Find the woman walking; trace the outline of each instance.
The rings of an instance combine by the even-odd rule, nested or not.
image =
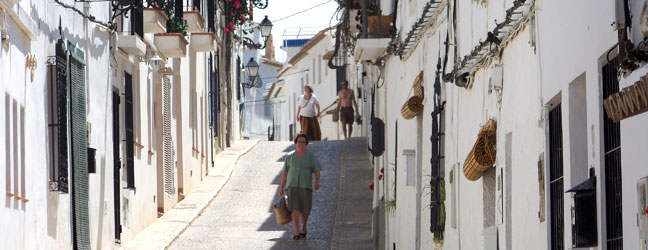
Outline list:
[[[312,206],[312,192],[319,189],[320,172],[321,168],[315,154],[310,151],[306,150],[309,140],[305,134],[300,133],[296,137],[294,141],[296,145],[296,150],[288,154],[285,160],[279,192],[280,197],[284,195],[284,188],[287,187],[288,201],[288,210],[290,210],[294,227],[294,234],[293,239],[298,240],[302,238],[306,238],[307,232],[307,222]],[[316,175],[314,185],[312,182],[312,174]],[[299,227],[299,220],[300,216],[302,222],[301,231]]]
[[[313,90],[311,86],[307,85],[304,88],[304,94],[299,97],[297,113],[297,120],[300,121],[301,129],[301,133],[305,134],[310,141],[321,141],[321,133],[318,118],[320,114],[320,106],[317,97],[313,94]]]

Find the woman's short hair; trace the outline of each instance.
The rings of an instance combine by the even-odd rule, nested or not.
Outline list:
[[[304,87],[310,91],[308,92],[312,94],[314,92],[312,87],[309,85],[305,85]]]
[[[300,133],[298,134],[297,134],[294,140],[294,143],[297,144],[298,139],[301,137],[303,137],[306,141],[307,146],[309,142],[308,138],[305,134],[301,133]]]

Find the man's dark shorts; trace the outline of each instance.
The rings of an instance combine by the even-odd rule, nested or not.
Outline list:
[[[354,120],[354,109],[351,107],[341,107],[340,110],[340,119],[342,122],[343,123],[350,123],[352,124]]]

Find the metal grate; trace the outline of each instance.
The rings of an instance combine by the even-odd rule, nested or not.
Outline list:
[[[549,112],[549,150],[550,172],[550,200],[551,246],[551,250],[564,249],[564,196],[563,173],[562,123],[561,112],[561,105],[559,104]]]
[[[126,166],[127,188],[135,188],[134,163],[134,122],[133,87],[132,76],[124,71],[125,85],[125,114],[126,158]]]
[[[215,1],[213,0],[207,0],[207,11],[208,31],[209,31],[216,33],[215,24]]]
[[[51,86],[56,90],[51,90],[53,95],[52,118],[51,124],[53,141],[57,141],[52,146],[53,163],[52,176],[50,186],[50,190],[56,190],[64,193],[68,193],[68,144],[67,121],[68,117],[67,110],[68,87],[67,82],[67,53],[65,50],[65,44],[63,40],[59,39],[56,44],[55,81]]]
[[[70,117],[71,141],[73,176],[73,188],[74,230],[75,235],[74,239],[75,245],[75,249],[90,249],[88,202],[88,179],[87,138],[86,117],[85,74],[83,62],[71,55],[69,60],[70,78]],[[71,51],[75,51],[74,46]]]
[[[620,123],[615,123],[604,114],[604,152],[605,176],[606,214],[607,248],[610,250],[623,249],[623,233],[622,210],[622,189],[621,166]],[[603,100],[609,97],[610,95],[619,91],[619,83],[617,77],[619,66],[618,58],[614,60],[603,66],[602,72],[603,76]]]
[[[241,96],[241,62],[240,57],[237,57],[237,68],[236,75],[237,79],[236,86],[236,90],[237,100],[239,100],[240,102]],[[260,79],[260,77],[256,78],[259,79]]]
[[[120,124],[119,120],[120,116],[119,106],[120,102],[120,98],[119,91],[115,88],[112,95],[112,103],[113,107],[112,112],[112,127],[113,159],[113,200],[114,204],[113,204],[115,232],[115,239],[120,241],[121,231],[121,210],[120,201],[121,197],[120,192],[121,188],[120,185],[121,181],[120,174],[121,165],[120,152],[120,143],[119,145],[120,137]]]
[[[441,101],[441,90],[439,70],[440,70],[440,57],[437,65],[437,69],[434,86],[435,93],[434,98],[434,109],[431,114],[432,118],[432,134],[430,138],[431,144],[431,157],[430,161],[431,165],[430,184],[430,230],[434,235],[435,239],[443,240],[444,227],[445,221],[443,209],[443,204],[441,186],[444,180],[444,171],[443,167],[444,151],[444,134],[445,128],[443,125],[444,118],[443,114],[445,106],[445,101]]]
[[[171,195],[175,194],[174,180],[173,153],[173,143],[171,135],[171,85],[170,80],[168,76],[164,76],[163,79],[163,115],[163,156],[164,178],[164,190],[166,194]]]
[[[144,37],[144,31],[143,24],[144,26],[143,15],[143,9],[141,8],[134,8],[130,10],[131,14],[131,35],[137,35],[141,38],[143,39]]]

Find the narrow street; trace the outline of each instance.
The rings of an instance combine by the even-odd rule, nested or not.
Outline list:
[[[371,249],[371,192],[366,188],[371,179],[371,171],[368,164],[364,164],[364,176],[359,178],[368,184],[353,192],[340,196],[340,184],[344,191],[345,182],[340,183],[341,160],[352,151],[357,151],[356,156],[366,152],[366,145],[360,138],[355,140],[318,142],[309,144],[308,149],[316,153],[322,167],[321,186],[314,194],[312,212],[308,222],[308,240],[292,241],[292,223],[281,226],[276,223],[272,205],[277,197],[284,155],[294,149],[292,142],[261,142],[239,160],[229,180],[200,216],[170,245],[169,249],[331,249],[333,242],[348,242],[347,237],[354,237],[358,245],[347,245],[348,249]],[[338,211],[338,207],[356,210],[367,214],[356,218],[363,219],[362,223],[348,219],[343,223],[335,223],[337,217],[339,222],[347,214],[359,215],[357,213]],[[358,225],[354,234],[342,235],[335,232],[337,226]],[[338,204],[338,200],[353,202],[344,198],[355,193],[366,197],[351,205]],[[344,166],[358,165],[360,164],[345,164]],[[359,157],[354,157],[355,161],[360,161]],[[360,143],[365,146],[354,145]]]

